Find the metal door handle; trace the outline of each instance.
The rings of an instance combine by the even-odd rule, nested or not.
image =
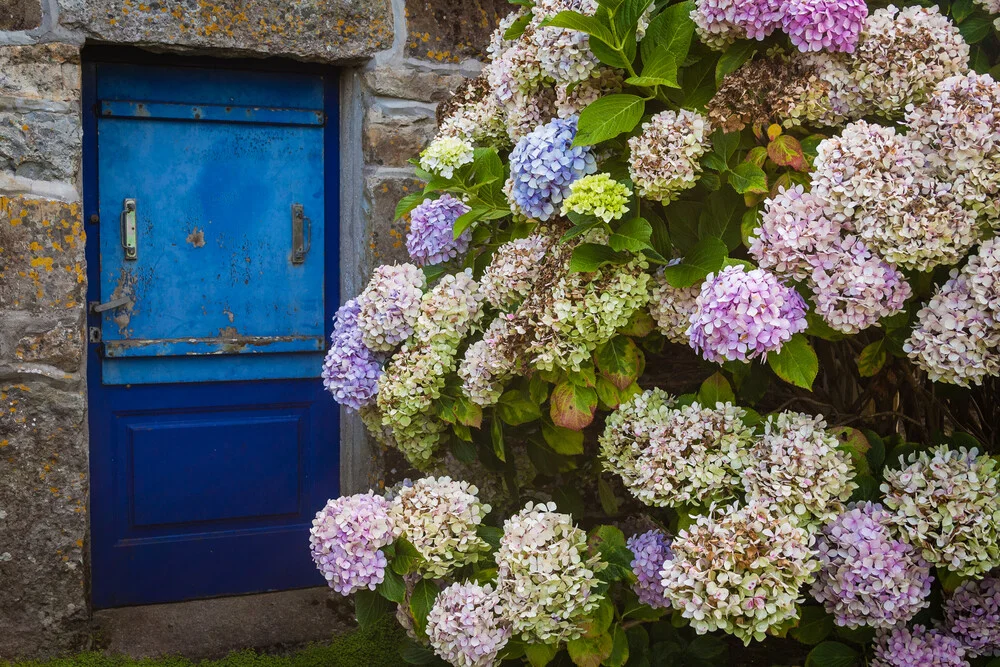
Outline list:
[[[136,205],[136,200],[132,198],[126,198],[123,203],[123,209],[121,215],[121,242],[124,252],[124,259],[133,261],[137,259],[137,244]]]
[[[108,310],[114,309],[125,306],[126,307],[133,305],[134,302],[129,297],[119,297],[103,303],[90,302],[90,312],[93,314],[98,314]]]
[[[311,247],[311,220],[304,215],[304,209],[303,204],[293,203],[291,208],[292,226],[292,243],[291,262],[294,264],[300,264],[305,261],[305,257]]]

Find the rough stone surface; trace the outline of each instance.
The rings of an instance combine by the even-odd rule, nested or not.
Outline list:
[[[370,91],[379,96],[415,100],[426,102],[441,102],[447,100],[451,94],[466,79],[462,74],[455,72],[426,71],[413,67],[397,64],[380,65],[365,72],[364,79]]]
[[[0,535],[0,581],[4,581],[0,602],[0,625],[3,629],[0,658],[54,653],[78,648],[88,632],[87,588],[84,565],[84,550],[87,522],[87,440],[80,435],[85,429],[85,399],[81,391],[64,391],[36,381],[0,383]]]
[[[22,112],[0,112],[0,169],[21,177],[37,180],[72,180],[79,169],[80,160],[79,147],[81,139],[80,119],[74,114],[37,111]]]
[[[371,209],[369,222],[371,231],[371,247],[376,265],[409,261],[405,243],[408,226],[408,218],[404,217],[397,221],[393,221],[396,206],[399,200],[408,194],[422,189],[423,184],[415,179],[403,177],[381,177],[373,175],[367,178],[367,194]]]
[[[54,102],[71,102],[79,99],[80,77],[80,59],[78,46],[62,43],[48,43],[37,45],[0,48],[0,97],[13,97],[30,100],[44,100]]]
[[[406,53],[410,56],[438,62],[458,63],[466,58],[482,58],[491,33],[500,20],[516,8],[504,0],[406,0],[407,36]]]
[[[306,643],[325,640],[354,626],[352,601],[322,587],[283,592],[104,610],[94,613],[95,626],[106,652],[138,658],[180,654],[191,659],[218,658],[232,650],[245,648],[266,649],[291,649]]]
[[[61,22],[68,27],[81,29],[90,37],[121,44],[158,45],[199,49],[224,49],[234,54],[287,56],[329,62],[358,60],[390,47],[393,39],[393,20],[389,0],[199,0],[62,0]]]
[[[67,372],[75,372],[80,369],[84,348],[83,317],[63,319],[50,326],[47,322],[30,323],[14,347],[14,358],[21,363],[41,364],[54,367]]]
[[[420,108],[403,110],[399,113],[377,107],[367,114],[365,126],[364,142],[365,162],[371,165],[398,167],[408,166],[408,159],[417,157],[422,149],[430,142],[436,132],[436,124],[432,111]]]
[[[40,26],[42,17],[41,0],[4,0],[0,10],[0,31],[16,31],[33,29]]]
[[[79,204],[19,197],[0,197],[0,309],[22,310],[36,313],[44,311],[59,311],[66,313],[77,307],[82,313],[85,291],[84,244],[85,238]]]

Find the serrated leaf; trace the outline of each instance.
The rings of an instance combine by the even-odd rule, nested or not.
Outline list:
[[[436,585],[431,581],[427,579],[422,579],[416,583],[410,598],[410,610],[418,636],[424,634],[426,628],[427,616],[433,605],[439,591]]]
[[[505,32],[503,36],[504,40],[512,41],[517,39],[523,34],[525,29],[533,17],[531,12],[526,12],[524,15],[515,20]]]
[[[745,205],[740,195],[729,189],[712,192],[706,199],[699,218],[698,227],[699,238],[703,239],[710,236],[722,239],[728,249],[735,249],[741,242],[740,223],[742,215],[745,210]]]
[[[595,353],[595,362],[602,375],[608,379],[619,389],[624,389],[633,383],[639,377],[641,365],[641,353],[633,341],[625,336],[617,336],[606,343],[598,347]]]
[[[857,365],[860,377],[871,377],[875,375],[884,367],[888,356],[884,345],[885,339],[883,338],[868,345],[862,350],[857,359]]]
[[[475,222],[485,216],[492,208],[484,206],[472,206],[470,210],[460,216],[455,221],[453,228],[453,237],[457,239]]]
[[[705,155],[702,162],[704,167],[710,169],[721,172],[729,170],[728,165],[725,158],[714,152]]]
[[[614,251],[625,251],[638,252],[644,249],[651,249],[650,241],[652,234],[652,228],[649,222],[642,218],[633,218],[623,223],[609,236],[609,244]]]
[[[600,220],[595,218],[593,221],[575,225],[565,232],[563,236],[561,237],[559,242],[561,243],[581,235],[586,232],[592,229],[596,226],[602,224]]]
[[[480,428],[482,424],[482,420],[483,414],[481,406],[474,403],[464,395],[460,395],[455,398],[454,405],[454,414],[459,423],[471,427]]]
[[[609,27],[602,23],[598,18],[584,15],[574,11],[562,11],[552,17],[542,22],[542,26],[549,27],[559,27],[583,32],[609,45],[615,45],[614,37]]]
[[[595,389],[581,386],[567,382],[561,382],[553,391],[550,400],[550,415],[554,424],[568,429],[581,431],[593,421],[597,403],[597,395]]]
[[[856,665],[859,657],[857,651],[842,643],[833,641],[825,641],[816,646],[808,655],[806,659],[806,667],[852,667]]]
[[[767,147],[768,157],[774,162],[780,166],[788,166],[798,171],[803,171],[808,170],[809,166],[800,143],[796,138],[790,135],[784,134],[779,136],[769,143]]]
[[[391,570],[391,568],[384,569],[384,579],[376,588],[377,592],[389,601],[399,603],[403,602],[405,595],[405,583],[399,575]]]
[[[542,423],[542,434],[545,441],[552,450],[560,454],[569,456],[582,454],[584,450],[584,435],[581,431],[573,430],[545,422]]]
[[[405,641],[399,648],[398,652],[400,657],[405,663],[415,665],[441,665],[441,660],[437,656],[432,649],[419,645],[407,637]]]
[[[957,0],[951,4],[950,13],[956,24],[960,24],[975,11],[975,8],[973,0]]]
[[[774,372],[783,380],[799,387],[810,390],[818,372],[818,359],[815,352],[804,335],[796,334],[776,352],[772,352],[767,355],[767,361]]]
[[[731,46],[721,55],[716,65],[715,72],[715,81],[716,85],[720,84],[726,75],[736,70],[751,58],[756,51],[757,45],[748,40],[742,40]]]
[[[659,49],[653,53],[649,59],[644,62],[641,74],[641,78],[650,78],[662,81],[664,82],[658,85],[664,85],[673,88],[680,88],[679,84],[677,80],[678,63],[670,52],[664,49]]]
[[[499,549],[501,539],[503,535],[503,531],[501,528],[480,524],[476,530],[477,536],[484,540],[492,549]]]
[[[728,177],[730,183],[736,192],[743,194],[747,193],[764,194],[768,193],[767,178],[765,172],[758,166],[750,162],[742,162],[731,170]]]
[[[709,274],[721,269],[728,252],[726,244],[720,239],[713,237],[707,237],[696,244],[685,256],[681,263],[664,268],[665,278],[672,287],[677,288],[689,287],[701,281]]]
[[[624,0],[615,14],[614,18],[615,32],[619,35],[635,34],[636,27],[639,19],[652,0]]]
[[[531,400],[530,396],[519,390],[508,390],[501,395],[496,407],[497,413],[502,420],[509,425],[516,426],[531,422],[541,417],[541,411],[539,405]]]
[[[578,123],[578,131],[572,146],[584,146],[596,144],[615,137],[624,132],[629,132],[634,129],[641,119],[645,108],[645,100],[639,96],[628,94],[612,94],[600,98],[591,103],[581,112]]]
[[[620,258],[614,249],[607,245],[592,243],[583,243],[574,248],[570,261],[569,267],[570,271],[588,273],[596,271],[605,264],[614,262]]]
[[[395,210],[394,221],[401,218],[421,203],[427,196],[422,192],[416,192],[405,196],[398,202]]]
[[[650,59],[655,52],[663,50],[670,54],[678,65],[682,64],[687,57],[696,25],[690,17],[691,12],[694,8],[694,0],[689,0],[665,8],[651,21],[641,44],[642,56],[644,61]]]
[[[799,642],[809,645],[815,645],[820,643],[832,633],[834,628],[834,617],[819,606],[807,606],[801,608],[798,626],[791,630],[789,634]]]
[[[390,613],[393,608],[391,602],[375,591],[364,589],[356,592],[354,596],[355,608],[355,614],[358,622],[361,627],[367,627],[382,617]]]
[[[395,554],[392,560],[391,569],[399,575],[405,575],[410,574],[416,571],[424,559],[412,544],[404,538],[400,537],[393,543]]]
[[[718,403],[735,402],[735,395],[729,383],[721,373],[717,372],[702,383],[698,393],[698,400],[704,407],[713,407]]]
[[[993,32],[993,21],[990,17],[980,14],[976,14],[965,19],[958,27],[960,33],[965,40],[970,46],[983,40]]]

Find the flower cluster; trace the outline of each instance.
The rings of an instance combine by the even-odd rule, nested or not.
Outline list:
[[[800,51],[853,52],[858,41],[868,10],[864,0],[788,0],[782,7],[781,27],[791,41]]]
[[[777,350],[795,334],[806,329],[805,303],[795,290],[780,283],[774,275],[762,269],[747,270],[743,265],[733,265],[709,275],[702,286],[688,332],[691,347],[700,352],[706,359],[720,363],[729,360],[747,361]]]
[[[990,656],[1000,655],[1000,580],[993,576],[989,576],[981,580],[968,580],[959,585],[944,605],[944,627],[950,634],[961,642],[969,657]]]
[[[701,287],[697,285],[685,288],[674,288],[667,281],[661,268],[654,274],[650,291],[649,310],[660,331],[668,341],[680,344],[685,344],[689,342],[687,331],[691,323],[691,316],[695,313],[697,306],[697,299]]]
[[[417,266],[431,265],[446,261],[466,252],[471,238],[471,231],[467,229],[456,239],[453,232],[455,221],[462,215],[470,210],[468,206],[448,194],[444,194],[437,200],[426,200],[410,212],[410,227],[406,241],[407,250],[411,258]]]
[[[474,403],[484,407],[494,404],[503,392],[503,382],[508,379],[518,365],[518,360],[503,343],[511,335],[510,319],[505,316],[499,316],[490,324],[482,338],[469,346],[458,368],[458,374],[462,381],[462,392]]]
[[[802,184],[787,188],[780,188],[776,195],[766,200],[759,223],[749,240],[749,252],[757,261],[759,267],[799,280],[804,280],[810,276],[813,266],[836,254],[835,249],[840,239],[841,226],[835,214],[826,212],[824,201],[811,192],[805,192]]]
[[[497,654],[507,643],[511,635],[510,627],[502,615],[498,596],[489,584],[483,586],[473,583],[455,583],[442,590],[438,595],[427,617],[427,635],[431,646],[437,655],[455,667],[490,667],[495,664]]]
[[[373,590],[383,581],[387,560],[381,548],[389,545],[395,540],[399,530],[389,511],[389,502],[370,492],[331,500],[318,513],[313,521],[309,540],[312,557],[317,567],[334,590],[344,596],[363,589]]]
[[[622,405],[608,418],[605,430],[600,439],[601,451],[607,470],[620,475],[629,491],[645,504],[657,506],[678,506],[731,498],[741,485],[740,471],[748,464],[748,449],[753,440],[753,431],[742,421],[746,411],[728,403],[706,408],[697,403],[673,409],[673,399],[660,390],[652,389],[637,395]]]
[[[391,514],[402,535],[413,545],[423,558],[418,567],[420,572],[432,577],[441,577],[466,564],[476,562],[489,547],[477,534],[478,527],[491,507],[478,501],[477,488],[464,481],[454,481],[448,477],[427,477],[416,481],[412,486],[401,488],[392,503]]]
[[[510,176],[505,186],[514,209],[532,218],[546,221],[558,211],[557,206],[570,192],[570,185],[580,177],[596,172],[596,163],[589,147],[572,147],[576,133],[578,120],[574,117],[566,120],[557,119],[538,127],[520,140],[510,154]]]
[[[377,394],[378,381],[382,374],[381,364],[378,359],[364,343],[363,334],[357,322],[360,309],[356,300],[350,300],[338,309],[334,319],[334,328],[331,337],[332,344],[325,358],[322,370],[323,385],[332,394],[337,402],[356,410],[371,403]]]
[[[945,445],[930,450],[911,454],[901,470],[887,468],[884,474],[885,482],[881,485],[885,504],[892,511],[891,522],[898,528],[903,539],[921,550],[924,558],[932,564],[962,575],[978,575],[1000,565],[1000,472],[997,461],[987,456],[979,456],[976,449],[949,450]]]
[[[490,263],[485,270],[480,281],[481,291],[488,302],[496,308],[504,310],[517,304],[527,296],[538,273],[542,261],[552,244],[552,239],[542,234],[534,234],[526,238],[514,240],[502,245],[496,250]]]
[[[506,129],[503,111],[485,76],[481,76],[474,79],[467,79],[451,99],[438,105],[437,113],[439,124],[439,135],[456,137],[472,145],[493,147],[503,149],[510,147],[510,140]]]
[[[608,222],[612,220],[619,219],[629,210],[628,203],[632,193],[627,186],[616,181],[607,173],[601,173],[585,176],[573,182],[570,186],[570,194],[564,199],[561,213],[565,215],[571,212],[583,215],[591,215]]]
[[[701,41],[708,46],[721,51],[737,39],[747,38],[761,40],[771,34],[781,23],[783,3],[776,0],[698,0],[690,15],[695,24],[697,33]]]
[[[573,525],[571,516],[556,512],[555,503],[534,505],[529,503],[522,511],[505,521],[500,547],[496,554],[497,572],[497,591],[506,616],[511,619],[513,632],[525,642],[551,644],[578,638],[584,632],[579,622],[597,607],[603,596],[595,590],[599,582],[594,575],[600,558],[587,556],[586,533]]]
[[[743,470],[743,483],[747,493],[748,502],[758,501],[796,518],[805,525],[828,519],[838,514],[857,486],[853,481],[854,469],[850,454],[839,449],[837,438],[825,430],[826,423],[822,418],[794,412],[783,412],[766,420],[763,433],[751,449],[749,465]]]
[[[385,265],[376,268],[367,286],[357,299],[357,324],[362,333],[362,340],[368,348],[374,351],[392,351],[413,333],[413,326],[420,312],[420,302],[426,282],[424,274],[419,268],[411,264]]]
[[[642,132],[629,140],[629,173],[639,195],[646,198],[667,203],[677,198],[679,193],[694,186],[701,171],[700,159],[710,147],[711,126],[706,118],[694,111],[682,110],[678,112],[666,111],[656,114],[647,122],[642,124]]]
[[[884,631],[880,633],[874,646],[873,658],[870,663],[871,667],[970,667],[965,657],[965,651],[958,640],[937,630],[928,630],[925,626],[915,625],[912,630],[902,627]]]
[[[907,621],[928,605],[932,579],[929,566],[912,546],[894,537],[891,530],[891,515],[878,504],[867,502],[848,506],[844,512],[822,527],[816,543],[821,567],[810,592],[832,614],[837,625],[852,627],[892,628]]]
[[[748,644],[753,640],[762,641],[768,631],[798,617],[799,589],[810,581],[819,565],[811,548],[812,539],[809,532],[787,517],[775,514],[765,505],[749,505],[742,507],[735,503],[727,507],[698,517],[695,524],[681,531],[672,542],[673,558],[665,561],[661,574],[669,601],[699,633],[721,630],[734,635]]]
[[[482,317],[482,296],[469,271],[445,276],[433,289],[425,294],[420,305],[420,314],[414,326],[414,338],[403,346],[387,365],[380,381],[376,400],[383,424],[391,429],[396,445],[412,463],[418,466],[428,461],[445,425],[432,418],[433,401],[439,397],[447,375],[455,370],[458,362],[456,357],[460,343]]]
[[[452,178],[455,171],[464,165],[473,162],[474,150],[472,145],[462,138],[456,136],[442,135],[433,140],[420,154],[420,167],[429,172],[447,179]]]
[[[633,588],[640,602],[654,608],[665,608],[670,606],[661,579],[660,573],[665,562],[673,557],[670,548],[671,539],[661,531],[652,530],[633,536],[627,540],[627,547],[632,551],[634,558],[630,565],[637,579]]]

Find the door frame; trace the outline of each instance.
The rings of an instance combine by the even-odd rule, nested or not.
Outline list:
[[[323,244],[327,262],[325,272],[324,334],[328,339],[332,332],[332,320],[344,294],[355,295],[361,288],[360,279],[367,273],[370,254],[366,246],[363,201],[363,162],[360,130],[363,117],[359,68],[344,68],[277,58],[259,59],[227,59],[203,56],[156,54],[132,47],[88,46],[82,50],[82,214],[86,236],[85,250],[88,303],[99,300],[100,238],[98,186],[97,119],[97,63],[108,63],[241,70],[323,74],[326,123],[324,137],[324,210],[326,223]],[[339,437],[340,493],[350,493],[360,485],[366,485],[370,464],[369,445],[359,418],[341,409],[336,417],[338,425],[330,437]],[[99,346],[89,342],[90,327],[100,327],[100,318],[92,315],[87,308],[87,404],[102,384]],[[94,445],[97,438],[106,437],[108,426],[93,423],[102,410],[88,409],[91,450],[90,477],[92,490],[95,485]],[[227,383],[244,390],[260,383],[282,381],[254,380]]]

